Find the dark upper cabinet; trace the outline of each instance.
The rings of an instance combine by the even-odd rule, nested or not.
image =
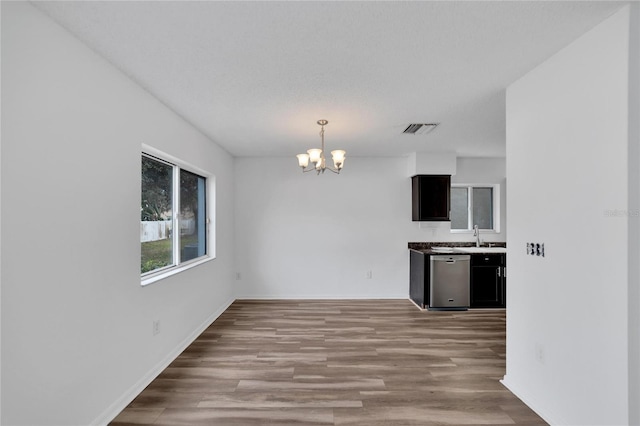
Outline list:
[[[450,221],[450,199],[451,175],[417,175],[412,177],[412,221]]]

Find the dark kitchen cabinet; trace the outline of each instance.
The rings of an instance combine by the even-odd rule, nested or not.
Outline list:
[[[504,308],[506,300],[506,254],[474,254],[471,258],[470,306],[473,308]]]
[[[451,175],[417,175],[412,177],[412,221],[450,221],[450,199]]]
[[[429,297],[427,281],[428,275],[428,263],[429,256],[414,250],[410,250],[410,298],[415,304],[424,309],[428,304],[428,297]]]

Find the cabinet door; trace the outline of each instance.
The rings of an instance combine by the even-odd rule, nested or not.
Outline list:
[[[500,266],[475,266],[471,268],[471,307],[477,308],[490,307],[504,307],[504,291],[503,268]]]
[[[450,195],[451,177],[448,175],[417,175],[412,178],[412,221],[450,221]]]

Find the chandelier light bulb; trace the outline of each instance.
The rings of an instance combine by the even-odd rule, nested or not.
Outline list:
[[[334,164],[334,165],[337,169],[341,169],[343,166],[345,158],[346,152],[347,151],[341,150],[333,150],[335,151],[331,151],[332,157]]]
[[[297,156],[299,164],[300,167],[305,168],[309,165],[310,156],[307,154],[298,154]]]
[[[322,155],[322,150],[320,149],[309,149],[307,152],[309,156],[310,161],[313,163],[317,163],[319,162]]]

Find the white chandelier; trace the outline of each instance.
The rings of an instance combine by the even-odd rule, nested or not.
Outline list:
[[[343,168],[346,151],[342,150],[337,150],[331,151],[332,159],[334,164],[334,168],[328,167],[326,166],[324,152],[324,126],[329,122],[326,120],[318,120],[317,124],[321,126],[320,136],[321,136],[321,149],[309,149],[306,154],[298,154],[297,156],[299,164],[303,172],[308,172],[314,170],[319,174],[324,172],[325,170],[329,170],[339,175],[341,169]],[[310,162],[315,165],[311,168],[307,168]]]

